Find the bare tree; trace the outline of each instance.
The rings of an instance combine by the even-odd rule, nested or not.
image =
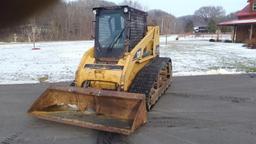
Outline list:
[[[152,11],[148,11],[148,24],[151,25],[156,25],[160,26],[161,32],[161,34],[170,34],[175,32],[176,26],[176,18],[172,15],[165,12],[161,10],[150,10]]]
[[[58,3],[50,7],[46,10],[42,12],[37,14],[31,18],[24,21],[18,26],[6,29],[0,31],[0,39],[3,41],[12,41],[15,33],[16,35],[17,33],[18,41],[33,41],[32,27],[36,27],[40,29],[40,33],[36,35],[36,40],[40,41],[63,40],[81,40],[90,39],[94,32],[94,26],[92,21],[94,20],[94,16],[92,12],[92,7],[109,6],[115,5],[115,3],[110,2],[102,0],[78,0],[68,2],[62,1],[58,1]],[[179,32],[184,32],[186,26],[189,26],[189,30],[191,27],[191,20],[194,25],[205,23],[204,25],[208,25],[211,19],[212,19],[217,23],[220,17],[225,16],[225,10],[221,7],[203,7],[195,12],[195,17],[194,15],[177,19],[172,15],[168,13],[161,10],[152,10],[148,11],[148,25],[157,25],[161,27],[161,34],[167,34]],[[142,10],[147,11],[147,8],[136,0],[125,0],[119,4],[124,5],[128,5],[136,8]]]
[[[223,7],[219,6],[213,7],[215,6],[210,6],[206,7],[202,7],[195,11],[194,15],[198,16],[202,18],[207,22],[209,22],[210,19],[212,19],[216,21],[217,20],[220,18],[225,17],[226,12],[225,11]]]

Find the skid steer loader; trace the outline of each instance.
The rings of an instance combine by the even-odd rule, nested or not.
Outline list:
[[[159,26],[147,26],[147,13],[127,6],[116,6],[112,7],[101,7],[92,9],[96,19],[95,28],[95,46],[89,50],[84,54],[76,72],[75,80],[72,86],[62,87],[57,86],[49,87],[35,102],[27,112],[36,117],[47,120],[98,130],[128,135],[132,133],[139,127],[147,122],[147,110],[150,110],[160,97],[167,90],[171,83],[172,77],[172,64],[171,59],[159,57]]]

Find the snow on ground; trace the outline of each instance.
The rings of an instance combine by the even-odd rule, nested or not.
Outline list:
[[[38,83],[39,81],[48,80],[51,82],[65,81],[74,79],[75,71],[79,63],[82,56],[86,50],[93,46],[93,41],[74,41],[72,42],[43,42],[37,43],[36,47],[42,48],[39,50],[32,50],[32,44],[24,43],[26,44],[4,44],[0,45],[0,84]]]
[[[169,35],[161,36],[160,39],[161,42],[166,42],[166,40],[169,41],[173,41],[177,39],[178,38],[180,40],[198,41],[209,41],[211,39],[215,39],[215,40],[217,39],[217,35],[215,34],[192,34],[190,35],[184,34],[180,35]],[[219,39],[223,41],[228,40],[232,40],[232,35],[230,34],[220,34],[219,37]]]
[[[241,46],[243,44],[225,43],[213,43],[206,41],[192,41],[180,40],[178,41],[172,41],[167,44],[169,45],[161,45],[161,56],[167,57],[171,57],[173,61],[174,69],[174,75],[178,76],[197,75],[222,74],[232,74],[245,73],[251,68],[256,68],[256,50],[247,49]]]
[[[56,82],[73,80],[76,69],[84,52],[93,46],[93,41],[74,41],[70,42],[43,42],[37,43],[37,47],[41,48],[41,50],[32,50],[32,44],[26,43],[0,43],[0,84],[11,84],[34,83],[38,83],[39,81]],[[168,36],[168,44],[165,46],[165,38],[161,36],[161,56],[170,57],[172,58],[174,67],[174,76],[202,75],[209,74],[225,74],[244,73],[251,67],[256,67],[256,50],[252,50],[242,47],[242,44],[222,43],[211,43],[198,38],[193,40],[193,37],[182,38],[178,41],[175,40],[178,35]]]

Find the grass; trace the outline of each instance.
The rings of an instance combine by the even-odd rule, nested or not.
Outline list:
[[[38,78],[38,81],[41,83],[46,82],[49,78],[48,74],[47,76],[46,74],[45,76]]]
[[[247,72],[256,72],[256,67],[251,67],[249,68],[248,68]]]

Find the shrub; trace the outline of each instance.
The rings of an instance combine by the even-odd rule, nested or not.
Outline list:
[[[247,47],[252,49],[256,49],[256,39],[251,39],[253,40],[246,40],[246,45]]]

